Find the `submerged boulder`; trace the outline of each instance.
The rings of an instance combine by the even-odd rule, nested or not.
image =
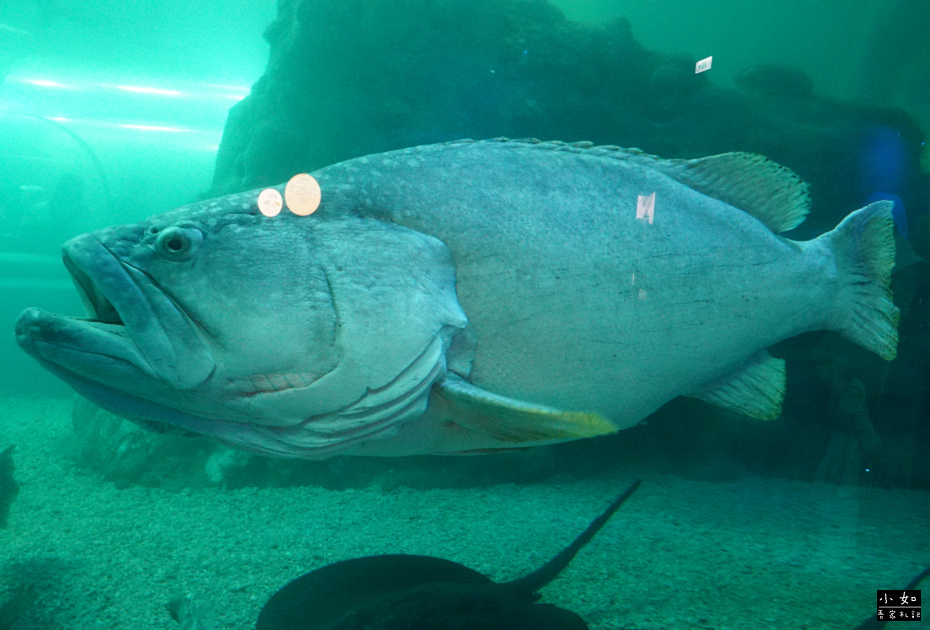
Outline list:
[[[813,186],[813,212],[794,235],[803,238],[824,232],[877,191],[868,188],[871,144],[876,129],[889,130],[900,142],[895,190],[880,191],[901,197],[909,208],[921,208],[926,184],[918,170],[922,135],[912,120],[901,110],[864,107],[821,97],[803,72],[772,64],[749,67],[739,77],[740,90],[716,86],[710,72],[695,74],[695,57],[651,52],[635,40],[630,26],[623,18],[602,26],[574,22],[543,0],[279,0],[277,18],[264,32],[271,49],[267,69],[246,98],[231,109],[216,162],[213,194],[229,193],[286,181],[294,174],[365,154],[461,138],[524,137],[636,147],[664,157],[694,157],[729,151],[758,152],[793,169]]]

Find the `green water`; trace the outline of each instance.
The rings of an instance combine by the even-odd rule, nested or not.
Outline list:
[[[204,611],[203,628],[249,628],[269,595],[300,573],[355,556],[401,552],[450,558],[502,581],[532,570],[574,536],[618,488],[641,476],[644,486],[577,562],[543,597],[580,614],[592,628],[851,628],[873,613],[875,590],[900,588],[930,561],[930,409],[927,389],[930,382],[930,158],[924,143],[930,123],[930,3],[920,0],[814,0],[807,2],[638,0],[265,0],[204,1],[0,0],[0,326],[0,452],[11,443],[20,488],[0,538],[0,629],[178,628],[163,606],[177,595],[190,594]],[[770,352],[788,363],[783,414],[765,423],[688,398],[674,399],[642,424],[612,436],[499,456],[467,458],[334,459],[321,462],[271,460],[226,449],[205,438],[152,433],[72,399],[73,391],[16,346],[13,324],[27,306],[79,316],[85,310],[59,255],[62,243],[77,234],[143,219],[209,196],[267,185],[358,155],[459,138],[524,137],[636,147],[672,159],[735,151],[763,153],[811,183],[812,212],[790,239],[813,239],[874,198],[896,197],[897,265],[889,283],[900,313],[898,357],[887,363],[831,333],[811,332],[777,344]],[[717,606],[721,590],[735,595]]]
[[[596,22],[622,18],[630,20],[636,38],[648,48],[665,52],[686,53],[700,57],[714,55],[714,79],[726,84],[744,67],[761,63],[779,63],[803,69],[812,79],[818,92],[828,96],[876,105],[903,107],[925,122],[930,116],[930,103],[925,82],[917,78],[926,66],[924,30],[930,20],[930,9],[924,2],[891,0],[838,2],[827,0],[800,3],[768,2],[747,3],[736,0],[721,0],[713,2],[677,2],[673,0],[597,0],[576,2],[556,0],[555,4],[573,19]]]

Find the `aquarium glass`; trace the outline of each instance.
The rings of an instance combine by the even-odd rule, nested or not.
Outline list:
[[[366,617],[378,628],[434,627],[673,628],[870,628],[920,619],[920,581],[930,563],[930,191],[930,4],[922,0],[772,2],[648,0],[144,0],[16,0],[0,5],[0,323],[0,629],[284,629]],[[642,483],[570,563],[537,573],[638,478]]]

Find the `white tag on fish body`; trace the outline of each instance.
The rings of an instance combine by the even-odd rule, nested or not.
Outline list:
[[[651,195],[645,196],[642,195],[638,196],[636,219],[647,221],[651,225],[653,222],[654,211],[655,203],[655,191]]]

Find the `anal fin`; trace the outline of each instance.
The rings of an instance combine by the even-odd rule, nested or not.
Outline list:
[[[450,373],[433,387],[437,401],[444,405],[447,418],[454,423],[473,431],[487,435],[499,442],[515,447],[557,442],[609,434],[617,431],[617,427],[603,416],[594,412],[565,411],[498,395],[480,388]]]
[[[780,415],[785,391],[785,362],[781,359],[774,358],[765,351],[760,351],[752,356],[749,360],[737,369],[707,384],[705,391],[688,395],[707,402],[757,419],[766,420],[774,419]]]

